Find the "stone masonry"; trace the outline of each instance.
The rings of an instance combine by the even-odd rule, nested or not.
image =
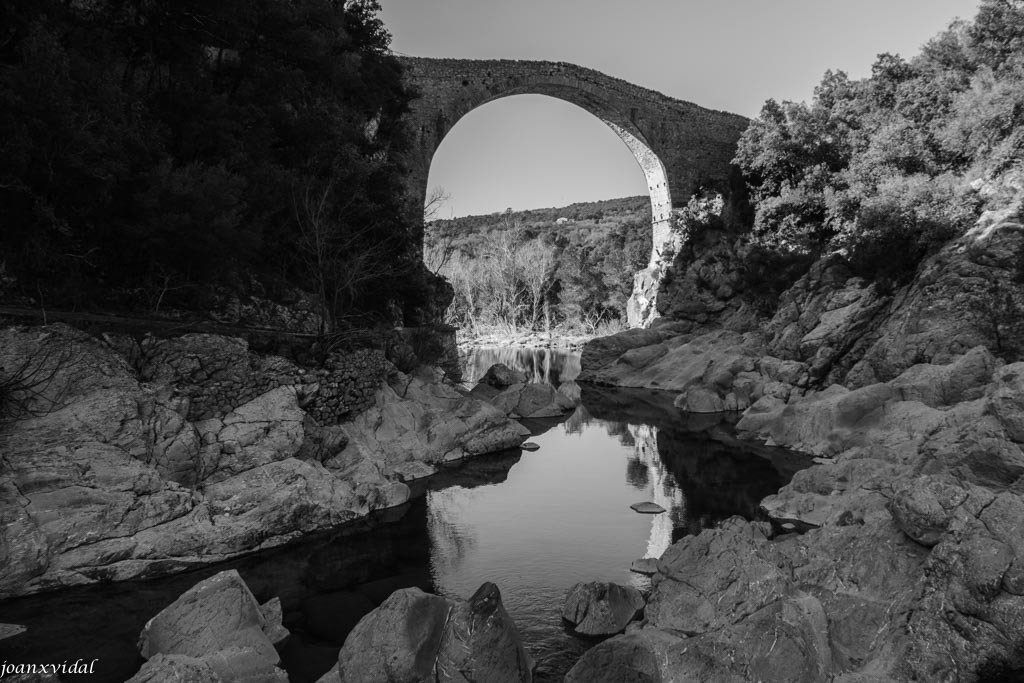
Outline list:
[[[683,206],[698,188],[723,189],[728,178],[737,140],[750,121],[739,115],[703,108],[583,67],[561,62],[496,60],[468,60],[401,57],[407,83],[419,93],[408,114],[413,141],[409,161],[412,196],[424,199],[431,160],[442,140],[463,115],[492,100],[520,94],[542,94],[574,103],[603,121],[627,144],[645,173],[651,195],[654,239],[653,263],[670,237],[670,215],[674,202]]]

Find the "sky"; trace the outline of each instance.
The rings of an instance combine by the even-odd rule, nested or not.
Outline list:
[[[426,57],[550,60],[575,63],[702,106],[755,117],[766,99],[808,101],[826,69],[846,71],[853,79],[867,76],[878,53],[891,51],[909,58],[956,17],[972,19],[979,0],[631,0],[379,0],[395,53]],[[496,100],[469,113],[454,126],[433,158],[428,186],[442,188],[448,198],[435,214],[439,218],[553,206],[647,193],[642,171],[620,139],[591,114],[562,101],[538,95],[522,95]]]

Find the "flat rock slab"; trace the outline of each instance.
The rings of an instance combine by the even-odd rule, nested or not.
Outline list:
[[[652,502],[638,502],[640,503],[635,503],[630,506],[636,512],[644,514],[659,514],[667,511],[661,506]]]
[[[540,449],[539,443],[531,442],[526,442],[520,445],[520,449],[527,451],[536,451]]]
[[[632,562],[630,569],[633,572],[645,575],[652,575],[657,572],[658,560],[657,558],[644,558],[640,559],[637,559]]]

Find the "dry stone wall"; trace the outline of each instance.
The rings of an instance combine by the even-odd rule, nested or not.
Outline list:
[[[188,420],[203,420],[222,416],[253,399],[281,386],[295,386],[304,398],[303,408],[321,424],[332,423],[347,415],[355,414],[372,404],[375,392],[385,380],[390,364],[380,351],[368,349],[330,356],[321,369],[304,369],[279,356],[262,356],[251,351],[244,339],[204,334],[192,334],[172,339],[145,338],[141,344],[140,377],[145,381],[174,385],[189,401]]]

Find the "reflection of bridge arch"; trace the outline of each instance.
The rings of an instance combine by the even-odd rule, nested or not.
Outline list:
[[[653,237],[652,262],[670,239],[669,222],[673,199],[683,205],[699,187],[722,187],[728,177],[737,139],[749,121],[744,117],[699,107],[594,71],[567,63],[499,60],[462,60],[401,57],[406,79],[421,95],[412,103],[409,117],[412,123],[413,145],[410,161],[410,180],[414,197],[424,198],[431,161],[442,140],[462,116],[490,101],[519,94],[539,94],[555,97],[577,105],[603,121],[625,142],[644,171],[651,197]]]

